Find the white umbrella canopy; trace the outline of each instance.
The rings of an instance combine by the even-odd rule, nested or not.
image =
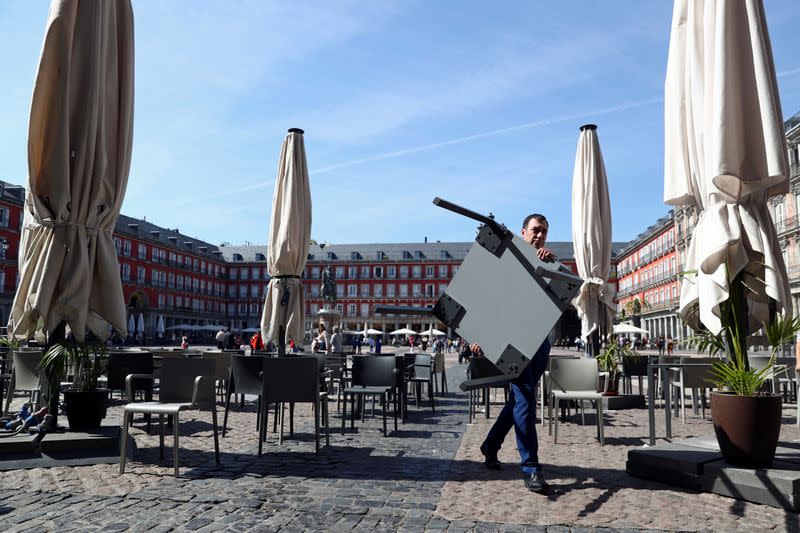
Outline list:
[[[572,302],[581,320],[581,337],[585,340],[594,332],[611,324],[616,310],[613,298],[614,291],[607,281],[611,263],[612,239],[611,213],[606,172],[595,125],[581,126],[574,168],[572,190],[572,229],[575,258],[579,276],[584,280],[579,292]]]
[[[182,323],[166,328],[166,330],[171,331],[197,331],[198,327],[193,325]]]
[[[430,328],[419,333],[419,335],[428,336],[444,336],[447,334],[435,328],[430,327]]]
[[[621,323],[613,326],[613,334],[649,334],[648,330],[640,328],[628,323]]]
[[[380,330],[379,330],[371,328],[368,328],[363,332],[362,333],[368,336],[369,335],[381,335],[384,333]]]
[[[133,15],[130,1],[102,2],[83,2],[79,0],[52,0],[32,98],[28,142],[29,173],[19,257],[19,285],[9,318],[9,331],[16,336],[34,336],[40,317],[44,331],[51,333],[59,324],[66,322],[76,339],[82,342],[87,328],[100,339],[108,339],[110,326],[127,336],[125,304],[112,234],[125,195],[131,159],[133,115],[134,63]]]
[[[407,328],[400,328],[402,329],[395,330],[389,333],[391,335],[415,335],[418,333],[417,332],[411,329]]]
[[[268,267],[270,279],[261,321],[263,341],[279,341],[279,334],[282,330],[287,338],[292,338],[299,342],[304,336],[304,297],[299,277],[305,267],[310,244],[312,209],[310,188],[302,130],[294,128],[289,130],[281,149],[273,199],[268,248],[269,252]],[[283,342],[277,342],[280,348]]]
[[[763,4],[760,0],[690,2],[686,0],[675,0],[665,87],[665,164],[664,199],[667,204],[694,206],[700,214],[687,253],[685,271],[697,273],[684,276],[681,287],[680,314],[695,330],[702,324],[713,333],[721,332],[720,305],[729,298],[731,279],[742,273],[747,284],[748,332],[756,330],[769,321],[769,297],[776,301],[778,311],[791,312],[788,278],[774,226],[767,208],[767,197],[788,192],[789,167],[778,88]]]

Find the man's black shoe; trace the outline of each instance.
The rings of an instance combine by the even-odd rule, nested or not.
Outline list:
[[[497,458],[496,454],[489,454],[485,443],[480,446],[480,451],[485,458],[484,460],[484,464],[488,469],[497,470],[501,470],[501,464]]]
[[[549,491],[550,487],[543,477],[541,473],[535,473],[530,476],[526,476],[524,480],[525,487],[529,490],[533,492],[542,493],[546,493]]]

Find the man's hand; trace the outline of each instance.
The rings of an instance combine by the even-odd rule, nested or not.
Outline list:
[[[539,258],[543,261],[548,262],[553,262],[557,259],[550,249],[542,247],[542,248],[537,249],[537,254]]]
[[[470,346],[470,350],[473,356],[475,356],[479,357],[484,356],[484,353],[480,345],[476,344],[471,344]]]

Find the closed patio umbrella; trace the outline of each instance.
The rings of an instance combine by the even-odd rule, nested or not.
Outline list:
[[[19,285],[9,317],[9,331],[16,336],[33,336],[41,317],[44,331],[51,335],[59,325],[66,323],[78,341],[83,341],[87,328],[101,339],[109,338],[109,324],[122,334],[127,334],[125,305],[112,233],[124,198],[131,160],[133,113],[133,13],[128,0],[96,2],[73,0],[52,0],[31,103],[28,143],[28,161],[29,171],[19,257]]]
[[[159,315],[157,322],[156,328],[156,332],[159,338],[163,337],[163,336],[165,332],[164,323],[164,319],[163,315]]]
[[[752,332],[769,321],[769,298],[775,300],[778,311],[791,312],[788,278],[776,233],[767,205],[767,198],[788,192],[789,167],[778,88],[763,4],[760,0],[690,2],[686,0],[675,0],[665,87],[665,164],[664,199],[667,204],[694,206],[699,214],[688,249],[684,271],[697,273],[684,276],[681,286],[680,314],[695,330],[702,324],[714,334],[722,330],[720,305],[732,295],[730,281],[739,276],[748,286],[744,296],[748,307],[746,332]]]
[[[610,269],[612,244],[611,214],[606,173],[595,124],[581,126],[575,161],[572,189],[572,228],[574,252],[578,272],[583,281],[578,295],[571,301],[581,320],[581,336],[591,348],[591,353],[595,353],[598,347],[597,342],[589,342],[588,337],[597,331],[601,336],[612,321],[616,307],[613,300],[613,289],[607,281]]]
[[[268,269],[271,277],[261,320],[261,328],[264,342],[275,341],[281,354],[285,349],[285,341],[287,337],[301,343],[304,335],[304,299],[300,278],[306,263],[310,243],[312,210],[310,188],[302,130],[293,128],[288,133],[283,143],[279,161],[273,200],[268,247]]]
[[[128,319],[127,327],[129,332],[135,332],[136,325],[135,323],[135,319],[133,314],[131,314]]]
[[[144,318],[142,313],[139,313],[138,317],[137,322],[136,332],[140,335],[144,333],[144,326],[145,328]]]

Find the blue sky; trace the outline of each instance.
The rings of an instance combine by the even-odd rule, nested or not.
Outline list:
[[[314,207],[312,237],[332,243],[472,240],[476,224],[431,205],[434,195],[495,216],[515,230],[525,215],[536,210],[551,219],[550,240],[570,240],[571,182],[579,125],[596,122],[609,180],[615,241],[628,241],[668,210],[662,201],[663,153],[663,86],[672,9],[669,1],[450,2],[392,1],[155,1],[135,0],[136,88],[133,162],[123,212],[213,243],[265,243],[280,144],[288,127],[304,128]],[[27,173],[26,144],[30,99],[49,3],[38,0],[0,1],[0,46],[3,68],[0,87],[0,179],[24,185]],[[796,34],[800,23],[800,1],[765,0],[785,117],[800,112],[800,56]]]

